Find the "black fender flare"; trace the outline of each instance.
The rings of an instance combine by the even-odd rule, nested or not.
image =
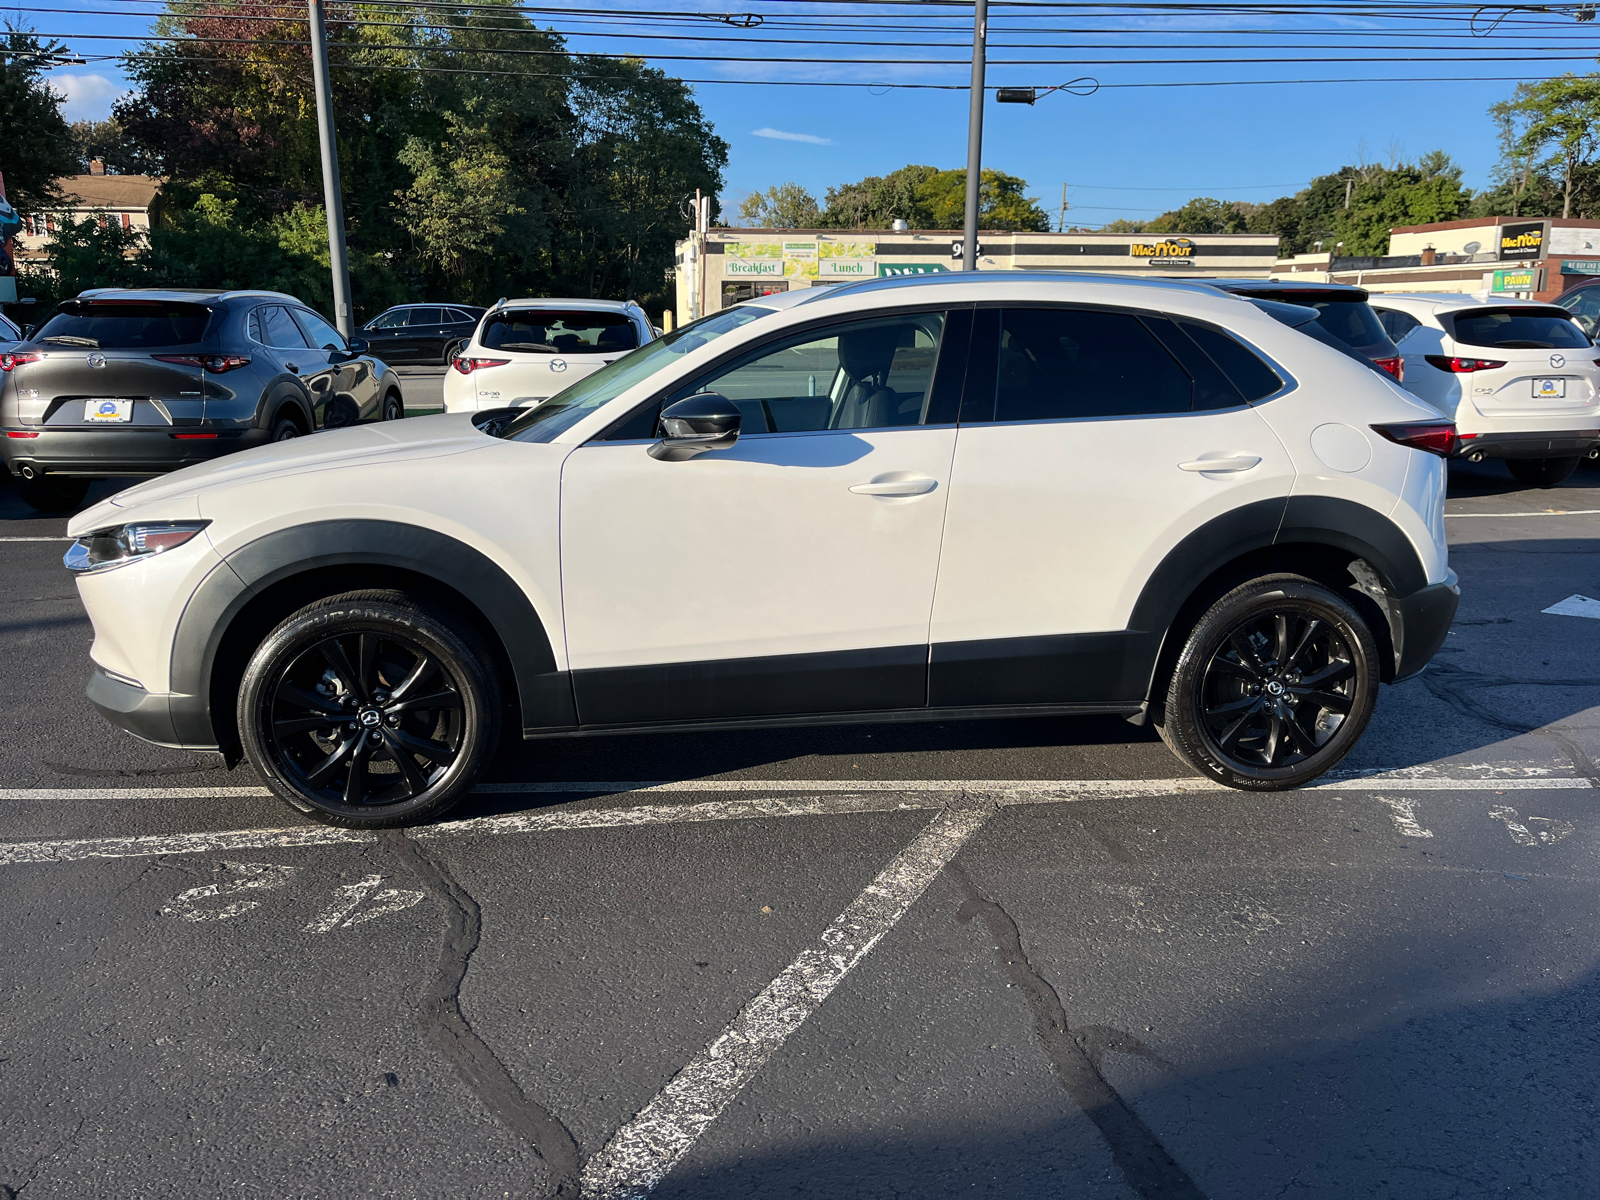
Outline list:
[[[1427,575],[1417,551],[1403,531],[1385,515],[1356,502],[1334,497],[1306,495],[1253,502],[1213,519],[1184,537],[1165,557],[1146,582],[1129,618],[1129,631],[1145,635],[1137,641],[1141,653],[1126,666],[1142,685],[1139,689],[1148,697],[1162,646],[1180,612],[1206,580],[1227,563],[1252,552],[1294,544],[1326,545],[1364,560],[1376,574],[1384,596],[1374,598],[1390,621],[1393,642],[1397,651],[1404,643],[1399,602],[1427,587]],[[1366,580],[1354,579],[1358,591]]]
[[[219,650],[229,627],[245,606],[272,585],[318,568],[369,566],[404,570],[428,578],[466,598],[490,624],[510,665],[525,731],[575,727],[577,722],[569,674],[557,671],[552,646],[543,622],[526,593],[496,564],[480,551],[440,532],[405,523],[362,519],[338,519],[291,526],[265,535],[233,551],[205,577],[185,607],[176,627],[171,662],[174,725],[180,742],[187,745],[217,745],[218,738],[211,710],[211,681]]]
[[[286,404],[291,405],[301,414],[307,433],[315,432],[317,427],[311,397],[303,383],[294,377],[285,375],[274,379],[264,392],[262,401],[258,406],[255,424],[258,428],[270,429],[278,414]]]

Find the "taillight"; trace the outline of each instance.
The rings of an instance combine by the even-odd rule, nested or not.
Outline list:
[[[250,357],[234,355],[152,355],[157,360],[176,365],[184,365],[201,367],[209,373],[220,374],[250,365]]]
[[[1373,361],[1376,366],[1393,376],[1397,382],[1403,382],[1403,359],[1399,356],[1374,359]]]
[[[35,352],[24,352],[20,353],[12,353],[0,354],[0,371],[9,373],[18,366],[37,361],[42,358],[42,354]]]
[[[1454,422],[1413,422],[1372,425],[1374,430],[1389,441],[1449,458],[1457,440],[1456,428]]]
[[[1469,373],[1481,370],[1501,368],[1507,364],[1503,361],[1499,361],[1436,355],[1428,355],[1425,360],[1431,365],[1441,370],[1454,373]]]
[[[452,364],[453,368],[463,375],[468,375],[477,369],[510,364],[510,360],[498,360],[494,359],[457,357]]]

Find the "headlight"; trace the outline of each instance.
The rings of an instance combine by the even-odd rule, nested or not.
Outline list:
[[[187,543],[209,525],[209,521],[139,523],[95,531],[77,539],[64,557],[64,564],[70,571],[83,572],[105,569],[165,552]]]

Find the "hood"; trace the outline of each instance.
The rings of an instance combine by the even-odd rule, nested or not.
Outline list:
[[[230,455],[135,485],[75,515],[69,526],[69,534],[126,521],[128,508],[183,506],[200,494],[248,481],[336,469],[342,466],[381,461],[398,463],[458,454],[497,444],[473,425],[472,414],[446,414],[361,425],[326,431]]]

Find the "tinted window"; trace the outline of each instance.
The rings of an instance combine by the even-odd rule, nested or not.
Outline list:
[[[20,328],[3,315],[0,315],[0,335],[14,340],[20,338]]]
[[[1009,309],[1002,312],[994,421],[1020,421],[1161,414],[1192,411],[1193,389],[1190,378],[1140,319],[1132,314],[1066,309]]]
[[[330,324],[318,315],[305,309],[297,309],[294,314],[298,317],[313,345],[325,350],[347,350],[347,343],[341,334]]]
[[[1556,303],[1576,315],[1593,318],[1600,315],[1600,287],[1583,287],[1570,292],[1560,297]]]
[[[273,306],[258,310],[261,333],[260,340],[265,344],[276,348],[295,349],[305,349],[310,345],[285,308]]]
[[[1295,296],[1291,302],[1316,309],[1319,313],[1318,325],[1342,343],[1353,348],[1379,346],[1385,345],[1389,339],[1375,313],[1364,301],[1305,299]]]
[[[94,301],[67,301],[45,324],[33,340],[44,344],[108,349],[115,348],[153,348],[192,345],[203,339],[210,311],[197,305],[128,300],[98,300]]]
[[[734,402],[741,409],[743,434],[896,427],[921,424],[945,321],[943,313],[920,313],[855,322],[789,338],[700,378],[675,392],[666,402],[701,391],[716,391]]]
[[[1547,349],[1584,347],[1590,345],[1588,339],[1566,312],[1530,308],[1489,309],[1457,312],[1453,318],[1455,340],[1462,344],[1481,347]]]
[[[1246,401],[1255,401],[1280,390],[1285,385],[1281,377],[1255,353],[1230,335],[1218,329],[1190,322],[1183,322],[1184,330],[1228,377]],[[1196,407],[1208,407],[1197,403]]]
[[[1397,343],[1422,323],[1418,319],[1406,313],[1394,310],[1375,309],[1384,330],[1393,342]]]
[[[484,348],[523,352],[574,355],[590,353],[614,353],[638,347],[637,330],[628,316],[618,313],[551,310],[516,310],[494,314],[487,321],[480,340]]]
[[[444,314],[447,322],[452,323],[476,323],[477,317],[471,313],[461,309],[447,309]]]
[[[399,328],[406,324],[406,310],[391,310],[383,314],[370,323],[366,328],[374,330]]]
[[[443,318],[440,309],[435,307],[419,307],[408,310],[407,325],[414,327],[440,324]]]

